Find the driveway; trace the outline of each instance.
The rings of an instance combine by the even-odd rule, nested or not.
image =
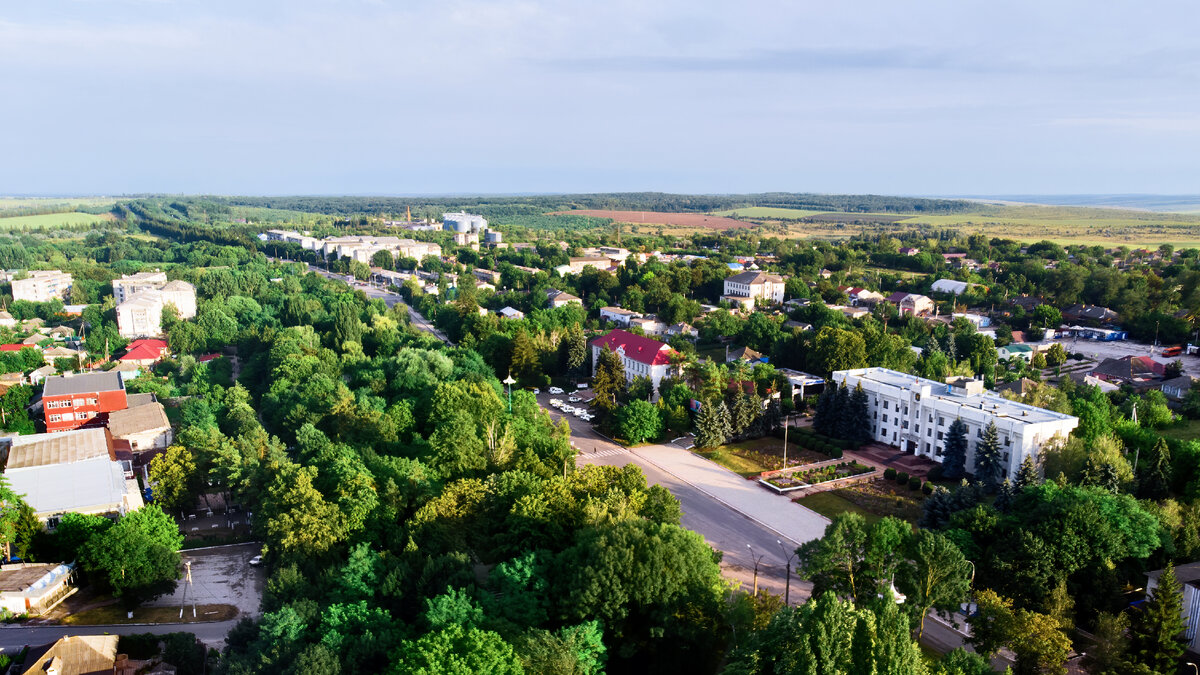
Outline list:
[[[238,610],[240,616],[257,616],[260,609],[265,574],[262,568],[249,566],[248,560],[261,551],[261,544],[249,543],[180,552],[185,567],[190,563],[192,581],[188,583],[186,576],[179,581],[173,594],[166,595],[149,602],[146,606],[171,607],[188,607],[192,605],[217,604],[234,605]]]

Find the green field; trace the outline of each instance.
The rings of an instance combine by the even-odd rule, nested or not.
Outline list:
[[[90,224],[113,220],[109,214],[92,214],[76,212],[68,213],[45,214],[29,216],[17,216],[0,218],[0,230],[28,229],[44,227],[49,228]]]

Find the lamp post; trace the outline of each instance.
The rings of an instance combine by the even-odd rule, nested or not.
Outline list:
[[[750,552],[751,560],[752,558],[754,564],[753,573],[753,591],[754,595],[757,595],[758,589],[758,583],[757,581],[759,565],[763,557],[762,554],[755,556],[752,546],[748,543],[747,547]]]
[[[503,382],[504,384],[508,385],[508,411],[511,415],[511,387],[516,381],[512,378],[510,373]]]
[[[787,572],[785,590],[785,605],[790,604],[790,581],[792,560],[797,556],[797,552],[793,551],[789,554],[782,541],[777,539],[777,542],[786,561],[786,568]]]
[[[1197,664],[1193,662],[1187,662],[1187,665],[1192,667],[1194,669],[1195,675],[1200,675],[1200,666],[1197,666]]]
[[[783,463],[782,468],[786,469],[787,467],[788,434],[789,420],[790,415],[786,414],[783,417],[784,432],[783,455]]]

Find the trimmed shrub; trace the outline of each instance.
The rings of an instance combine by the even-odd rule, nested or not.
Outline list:
[[[910,476],[908,483],[908,487],[910,491],[915,491],[921,488],[922,483],[921,479],[917,476]]]
[[[908,482],[909,478],[909,474],[906,472],[899,472],[896,477],[896,482],[902,485]]]
[[[897,473],[895,469],[890,467],[885,469],[884,474],[884,478],[887,480],[892,481],[896,480]]]
[[[843,449],[834,447],[829,451],[829,456],[834,459],[841,459],[843,456]]]
[[[931,468],[928,473],[927,477],[929,481],[936,481],[941,480],[944,474],[942,465],[938,464]]]
[[[934,487],[932,483],[926,480],[921,487],[923,494],[927,495],[931,495],[933,491],[933,487]]]

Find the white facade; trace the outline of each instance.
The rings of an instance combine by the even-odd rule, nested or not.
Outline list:
[[[949,279],[939,279],[932,284],[931,289],[934,292],[938,292],[959,295],[967,291],[970,285],[966,282]]]
[[[186,319],[195,317],[197,312],[195,288],[189,283],[181,281],[169,281],[158,287],[141,290],[129,296],[116,306],[119,334],[127,338],[150,337],[162,335],[162,312],[167,305],[173,305],[179,318]],[[114,281],[114,295],[118,284]]]
[[[379,251],[389,252],[395,257],[407,257],[419,260],[428,255],[441,256],[441,248],[439,244],[395,237],[373,236],[348,236],[328,238],[320,241],[317,249],[326,257],[334,256],[351,259],[369,265],[373,257]]]
[[[68,273],[56,271],[30,271],[27,278],[11,281],[13,299],[34,302],[47,302],[53,299],[66,300],[68,292],[73,282],[72,276]]]
[[[660,356],[659,352],[671,352],[670,347],[660,342],[661,347],[657,350],[652,351],[645,349],[638,350],[638,354],[629,353],[633,351],[620,346],[614,351],[622,360],[625,377],[627,382],[631,382],[637,377],[648,377],[653,384],[653,398],[657,401],[660,383],[663,378],[673,376],[677,373],[678,367],[669,363],[664,356]],[[591,344],[592,354],[593,374],[597,365],[599,357],[604,349],[604,344],[597,344],[598,340]],[[640,338],[650,342],[656,342],[648,338]]]
[[[965,467],[969,473],[973,470],[975,450],[985,427],[994,421],[999,433],[1003,464],[1010,480],[1015,476],[1024,457],[1032,455],[1036,461],[1040,447],[1056,436],[1066,437],[1078,424],[1079,418],[1011,401],[982,389],[982,382],[965,378],[946,384],[882,368],[867,368],[833,372],[833,380],[852,389],[860,385],[867,395],[874,440],[941,463],[945,436],[954,419],[960,419],[967,425],[969,445]]]
[[[784,280],[781,276],[757,272],[742,272],[724,280],[724,295],[746,298],[759,299],[772,303],[782,303],[784,296]]]
[[[142,272],[131,275],[124,275],[119,279],[113,280],[114,301],[118,304],[124,302],[138,292],[149,290],[156,290],[165,285],[168,281],[166,274],[162,272]]]
[[[602,321],[608,321],[623,326],[628,327],[631,319],[642,316],[640,314],[618,307],[603,307],[600,311],[599,316]]]

